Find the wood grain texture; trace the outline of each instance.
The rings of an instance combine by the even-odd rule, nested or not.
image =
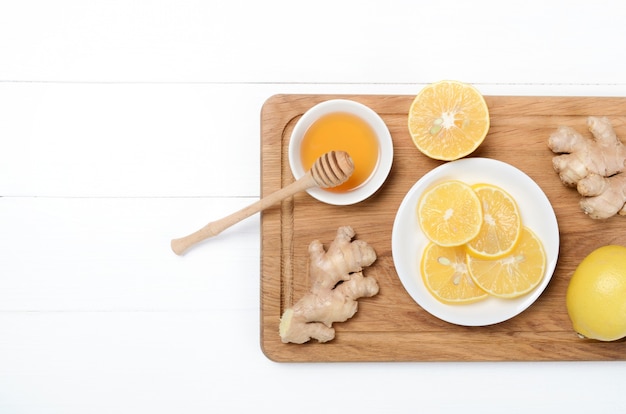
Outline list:
[[[299,194],[262,213],[261,268],[261,347],[267,357],[275,361],[478,361],[626,360],[626,345],[623,341],[604,343],[579,338],[572,329],[565,306],[565,294],[569,279],[578,263],[595,248],[608,244],[626,244],[626,216],[596,222],[584,215],[578,206],[579,197],[575,190],[564,187],[550,165],[553,155],[547,146],[547,137],[560,125],[569,125],[586,134],[586,116],[609,116],[619,137],[626,137],[626,99],[599,97],[538,97],[486,96],[491,118],[491,129],[483,144],[470,156],[494,158],[508,163],[523,171],[539,184],[554,207],[559,225],[561,241],[559,260],[551,282],[536,302],[523,313],[505,322],[485,327],[463,327],[442,321],[424,311],[405,291],[395,271],[391,251],[391,237],[393,222],[400,203],[411,186],[426,173],[443,163],[423,156],[413,145],[406,126],[408,109],[414,96],[340,95],[276,95],[266,100],[261,113],[262,196],[294,182],[287,160],[287,147],[291,131],[300,116],[316,103],[335,98],[351,99],[369,106],[383,118],[391,133],[394,145],[394,163],[387,182],[374,196],[354,206],[330,206],[317,201],[305,193]],[[337,338],[325,344],[313,342],[302,345],[282,344],[278,332],[279,319],[283,310],[307,292],[309,284],[307,270],[307,249],[310,242],[317,239],[328,245],[334,237],[337,227],[350,224],[357,233],[357,238],[367,241],[375,248],[379,259],[365,272],[379,281],[380,292],[376,297],[359,300],[359,312],[348,322],[335,324]]]

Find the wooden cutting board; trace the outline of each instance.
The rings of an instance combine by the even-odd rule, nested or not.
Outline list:
[[[584,215],[578,206],[579,197],[576,191],[562,185],[551,164],[553,155],[546,145],[549,135],[560,125],[570,125],[586,135],[586,118],[591,115],[609,117],[618,135],[626,138],[626,98],[588,97],[533,97],[485,96],[491,114],[491,129],[483,144],[471,156],[498,159],[519,168],[539,184],[552,204],[559,224],[561,241],[558,264],[548,287],[535,303],[518,316],[498,324],[480,327],[459,326],[442,321],[423,310],[405,291],[395,270],[391,250],[392,226],[398,207],[408,191],[425,173],[443,163],[423,156],[413,145],[407,129],[407,113],[414,96],[312,95],[275,95],[265,102],[261,115],[262,194],[267,195],[294,181],[289,168],[287,152],[291,131],[301,115],[316,103],[335,98],[353,99],[370,107],[382,117],[391,132],[395,150],[393,167],[385,185],[371,198],[353,206],[334,206],[323,204],[305,193],[299,194],[262,213],[261,290],[261,347],[267,357],[276,361],[523,361],[570,360],[626,360],[626,342],[605,343],[579,338],[573,330],[565,307],[565,294],[569,280],[578,263],[595,248],[608,244],[626,245],[626,216],[596,222]],[[310,242],[317,239],[328,245],[334,238],[337,228],[344,225],[352,225],[359,239],[365,240],[375,248],[379,259],[364,272],[377,279],[381,290],[375,297],[360,299],[358,313],[347,322],[334,324],[336,336],[333,341],[321,344],[314,341],[301,345],[282,343],[278,334],[279,319],[284,309],[290,306],[308,291],[307,249]]]

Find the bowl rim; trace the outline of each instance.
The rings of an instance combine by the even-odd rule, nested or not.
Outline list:
[[[380,147],[379,159],[373,174],[364,184],[352,190],[342,193],[329,192],[321,188],[314,187],[306,190],[309,195],[318,200],[331,205],[351,205],[365,200],[377,192],[387,179],[393,162],[393,141],[387,125],[377,112],[362,103],[348,99],[331,99],[319,103],[308,109],[299,119],[293,129],[288,144],[288,156],[291,172],[296,180],[302,177],[306,172],[301,164],[299,155],[300,143],[305,132],[317,119],[326,114],[338,112],[346,112],[356,115],[369,124],[374,131]]]

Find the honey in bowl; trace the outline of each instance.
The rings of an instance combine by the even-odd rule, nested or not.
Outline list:
[[[356,189],[365,183],[374,172],[379,160],[379,144],[375,132],[369,124],[358,116],[347,112],[337,112],[324,115],[311,124],[304,134],[301,143],[301,159],[303,168],[308,171],[317,159],[322,155],[330,151],[346,151],[352,159],[355,167],[353,173],[346,182],[336,187],[325,189],[334,192],[345,192]]]

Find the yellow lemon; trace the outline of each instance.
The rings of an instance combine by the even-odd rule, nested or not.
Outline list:
[[[419,150],[430,158],[449,161],[461,158],[471,153],[482,143],[488,132],[490,125],[490,119],[488,107],[481,93],[472,85],[457,81],[441,81],[426,86],[415,97],[409,109],[408,116],[408,128],[414,143]]]
[[[626,336],[626,246],[608,245],[599,248],[590,253],[578,266],[571,279],[567,290],[566,301],[567,310],[575,331],[585,337],[605,341],[613,341]]]

